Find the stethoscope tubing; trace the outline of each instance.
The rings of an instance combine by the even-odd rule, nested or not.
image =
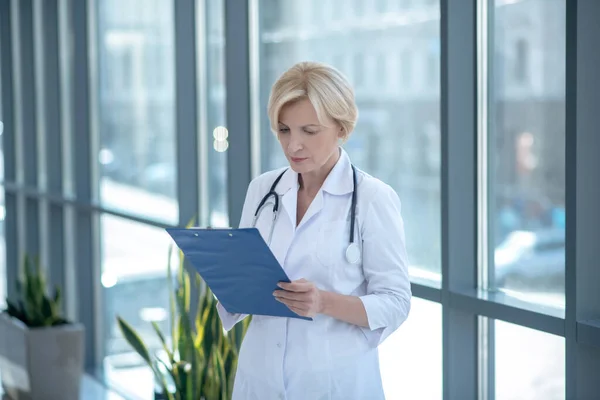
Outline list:
[[[268,201],[270,197],[274,197],[273,208],[272,207],[273,216],[267,244],[270,246],[275,225],[278,217],[280,201],[279,196],[275,190],[280,180],[287,171],[287,167],[276,179],[271,186],[269,191],[261,200],[256,209],[253,220],[252,227],[255,227],[259,216],[262,212],[263,208],[269,205]],[[349,245],[346,252],[346,256],[349,262],[356,263],[360,257],[360,251],[354,241],[354,232],[356,215],[357,193],[357,176],[355,167],[351,164],[353,175],[353,187],[351,205],[351,220],[349,236]]]

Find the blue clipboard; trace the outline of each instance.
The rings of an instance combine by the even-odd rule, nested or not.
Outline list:
[[[311,318],[300,316],[274,298],[273,292],[278,289],[277,282],[290,282],[289,278],[256,228],[224,229],[178,228],[166,229],[186,258],[203,279],[225,309],[232,313],[295,318],[307,320],[313,320]]]

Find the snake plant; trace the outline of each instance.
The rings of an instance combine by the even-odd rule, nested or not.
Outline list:
[[[190,306],[191,295],[190,284],[190,274],[185,270],[183,254],[179,250],[179,268],[176,281],[178,286],[174,288],[171,272],[171,257],[173,246],[169,250],[167,273],[170,297],[170,313],[171,339],[169,344],[164,334],[156,323],[152,323],[155,332],[162,344],[165,356],[151,354],[140,335],[122,317],[117,317],[119,327],[126,340],[152,370],[162,389],[164,397],[169,400],[231,400],[238,355],[242,340],[249,323],[249,318],[239,323],[226,334],[217,313],[215,297],[207,286],[203,285],[199,275],[195,275],[197,287],[204,287],[199,296],[198,307],[195,315],[191,315]]]
[[[17,298],[14,302],[6,298],[7,307],[5,311],[8,315],[22,321],[26,326],[31,328],[50,327],[70,323],[62,316],[61,301],[61,290],[57,285],[52,296],[47,289],[47,280],[44,272],[37,257],[32,261],[28,255],[25,254],[22,273],[23,277],[16,282],[16,292]]]

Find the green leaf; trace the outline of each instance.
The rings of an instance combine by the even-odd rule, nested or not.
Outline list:
[[[195,346],[199,348],[204,340],[205,333],[206,319],[205,313],[207,315],[206,299],[208,287],[200,297],[197,312],[195,324],[196,324],[196,333],[197,331]]]
[[[191,393],[191,388],[192,382],[191,375],[192,371],[191,364],[185,361],[180,361],[173,365],[173,371],[177,379],[176,385],[178,396],[181,400],[190,398],[188,393]]]
[[[168,346],[165,338],[158,325],[155,321],[152,321],[152,325],[154,329],[154,330],[158,337],[166,353],[170,363],[173,364],[174,362],[173,354],[170,350]]]
[[[185,357],[181,358],[185,360],[190,361],[193,356],[192,352],[194,348],[193,334],[190,321],[188,312],[186,308],[185,299],[182,295],[177,297],[180,317],[180,324],[183,329],[182,335],[185,352]],[[180,347],[180,353],[182,350]]]
[[[7,297],[6,302],[7,306],[6,310],[9,315],[14,318],[18,319],[27,325],[28,323],[27,316],[24,311],[24,310],[20,304],[16,304],[12,303]]]
[[[237,365],[237,356],[235,356],[230,352],[227,360],[225,364],[225,368],[227,388],[228,395],[227,396],[228,399],[232,397],[233,391],[233,386],[235,381],[235,377]]]
[[[186,391],[186,400],[193,400],[194,398],[193,396],[195,392],[195,381],[193,378],[193,371],[190,365],[190,367],[189,371],[186,371],[186,387],[185,385]]]
[[[17,279],[15,283],[16,293],[19,298],[23,297],[22,296],[22,281],[21,279]]]
[[[43,297],[42,300],[42,311],[43,317],[42,317],[44,322],[41,324],[44,326],[52,326],[57,317],[54,313],[52,305],[47,297]]]
[[[52,303],[53,314],[58,316],[62,312],[61,305],[62,297],[62,293],[60,287],[56,286],[55,289],[54,297]]]
[[[140,337],[132,327],[125,321],[121,317],[117,317],[118,325],[124,337],[129,344],[147,363],[150,367],[154,367],[148,350],[146,346]]]
[[[177,336],[178,344],[178,354],[179,358],[178,361],[183,360],[187,358],[186,349],[186,339],[184,323],[183,321],[185,317],[182,317],[181,314],[178,318],[177,327],[178,325],[178,338]]]
[[[38,255],[34,259],[34,265],[35,269],[32,277],[34,284],[33,286],[34,290],[35,301],[36,305],[41,306],[43,303],[43,299],[45,296],[46,287],[45,284],[44,273],[41,266],[40,261]]]
[[[169,319],[171,332],[172,346],[172,350],[171,352],[174,356],[177,352],[178,336],[177,331],[178,333],[177,327],[175,323],[176,315],[175,294],[173,286],[173,282],[172,267],[171,263],[172,257],[173,245],[171,244],[168,249],[167,276],[167,282],[169,294],[169,300],[170,308]]]
[[[204,352],[207,356],[211,354],[213,342],[214,342],[213,332],[210,325],[210,317],[211,311],[208,307],[205,311],[203,321],[203,336],[202,345]]]
[[[218,380],[221,390],[221,400],[227,400],[227,393],[226,376],[224,368],[222,356],[218,350],[213,352],[215,359],[213,365],[217,372]]]
[[[31,321],[29,316],[27,313],[26,306],[23,300],[19,300],[19,305],[20,309],[22,312],[23,317],[22,321],[25,322],[27,326],[32,326],[33,322]]]
[[[174,396],[169,389],[169,386],[162,371],[159,368],[157,364],[154,369],[154,374],[157,378],[161,386],[162,392],[166,395],[168,400],[175,400]],[[169,375],[175,384],[174,379],[173,372],[172,368],[165,363],[160,357],[156,357],[156,363],[164,366],[165,370]]]

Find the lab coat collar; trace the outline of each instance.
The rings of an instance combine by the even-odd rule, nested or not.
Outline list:
[[[328,193],[336,195],[344,195],[353,191],[353,177],[350,159],[346,151],[340,147],[340,157],[325,180],[322,186],[322,190]],[[276,191],[281,195],[285,195],[290,189],[294,188],[296,193],[299,188],[298,174],[290,168],[288,168],[278,185]]]
[[[353,176],[350,158],[344,149],[340,147],[340,156],[336,164],[327,177],[322,187],[323,191],[335,195],[342,195],[350,193],[353,191]]]
[[[323,205],[323,191],[335,195],[341,195],[351,193],[353,189],[353,180],[351,164],[348,154],[340,147],[340,157],[326,179],[322,187],[309,207],[299,227],[308,221],[322,209]],[[282,195],[282,203],[294,227],[296,226],[297,200],[297,195],[299,187],[298,174],[289,167],[282,177],[277,192]]]

